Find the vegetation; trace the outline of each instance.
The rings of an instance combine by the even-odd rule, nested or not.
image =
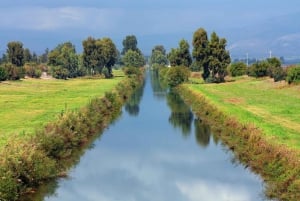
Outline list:
[[[116,63],[118,56],[118,51],[115,45],[111,39],[109,38],[95,39],[91,37],[88,37],[87,39],[83,41],[83,59],[83,66],[87,69],[90,74],[100,73],[101,74],[104,67],[107,68],[108,71],[105,76],[109,78],[113,76],[112,73],[112,66]]]
[[[287,75],[286,79],[289,84],[296,83],[294,84],[299,84],[300,82],[300,66],[293,66],[295,67],[290,67],[287,71]]]
[[[130,49],[131,50],[128,50],[122,58],[122,61],[126,67],[131,67],[129,66],[136,67],[140,67],[144,66],[145,62],[144,56],[138,52],[136,51],[134,51]]]
[[[169,54],[168,53],[168,58],[172,67],[177,66],[184,66],[188,67],[190,66],[192,62],[192,58],[190,53],[189,50],[189,45],[187,41],[183,39],[179,42],[179,47],[177,48],[172,48]]]
[[[168,64],[168,60],[166,55],[166,51],[164,47],[162,45],[158,45],[156,46],[152,49],[152,53],[150,59],[150,61],[149,62],[152,68],[155,69],[161,66],[166,66]]]
[[[202,76],[205,81],[210,82],[225,82],[224,78],[226,74],[226,69],[228,65],[229,65],[231,61],[229,53],[226,49],[227,42],[225,38],[219,38],[215,32],[212,33],[210,40],[208,40],[207,33],[203,28],[199,28],[194,34],[193,39],[193,45],[194,47],[193,52],[193,56],[197,65],[200,65],[200,68],[204,70]]]
[[[288,200],[299,200],[300,196],[300,173],[299,152],[287,148],[276,141],[277,137],[264,136],[265,129],[257,129],[257,118],[261,121],[266,121],[264,115],[260,116],[249,114],[248,110],[243,112],[243,108],[238,107],[239,102],[238,99],[230,99],[231,104],[226,98],[226,93],[222,92],[214,84],[213,88],[217,88],[217,90],[208,92],[202,88],[195,87],[195,85],[189,86],[186,85],[179,88],[180,94],[184,97],[185,101],[192,105],[193,110],[196,114],[204,122],[210,124],[214,138],[220,138],[229,148],[235,154],[235,158],[240,160],[236,162],[242,163],[253,171],[261,175],[267,184],[265,191],[266,195],[271,199]],[[246,120],[255,121],[255,124],[248,122],[236,115],[237,112],[244,114],[248,113],[249,118],[245,115]],[[243,98],[247,93],[239,93]],[[292,141],[287,140],[290,136],[286,136],[286,143]],[[251,83],[257,86],[258,83]],[[226,103],[221,103],[223,99]],[[267,99],[267,96],[263,96]]]
[[[214,84],[206,85],[190,85],[190,89],[201,92],[204,95],[223,112],[227,114],[230,114],[243,123],[248,124],[253,124],[260,128],[267,137],[271,138],[276,137],[278,143],[282,143],[292,148],[300,149],[300,137],[299,132],[300,118],[299,114],[300,106],[300,95],[298,92],[300,86],[289,87],[283,83],[279,83],[277,84],[272,82],[268,79],[257,80],[252,78],[245,78],[241,79],[237,79],[235,82],[219,85]]]
[[[65,169],[61,162],[71,157],[77,149],[84,145],[90,138],[104,129],[120,111],[122,103],[128,98],[133,89],[137,87],[141,81],[142,77],[135,76],[125,79],[115,87],[114,92],[110,89],[104,89],[102,84],[101,89],[106,91],[104,97],[90,99],[90,94],[85,98],[85,102],[89,99],[91,100],[87,106],[78,110],[74,110],[62,111],[57,120],[46,125],[44,129],[39,129],[36,134],[29,138],[23,136],[10,138],[6,140],[5,147],[1,147],[0,152],[0,196],[1,200],[8,201],[17,200],[21,194],[25,193],[32,188],[34,188],[44,181],[58,176]],[[71,102],[77,98],[79,93],[82,97],[81,91],[76,91],[72,98]],[[93,86],[92,91],[96,90],[99,96],[99,88]],[[88,80],[84,80],[84,84],[80,83],[84,87],[91,87],[86,85]],[[55,95],[61,96],[64,89]],[[62,82],[66,83],[66,81],[54,81],[57,82]],[[73,89],[75,83],[71,83]],[[113,80],[104,80],[108,82]],[[55,100],[53,96],[51,101]],[[22,94],[20,91],[17,95]],[[53,102],[50,104],[55,106]]]
[[[0,90],[1,96],[0,105],[6,106],[0,110],[0,115],[5,121],[0,121],[1,144],[6,141],[6,138],[13,133],[18,134],[20,133],[33,134],[36,129],[41,127],[46,123],[55,119],[62,113],[66,112],[66,110],[73,110],[82,106],[96,96],[103,96],[106,91],[111,91],[116,84],[122,79],[122,71],[115,71],[115,75],[119,75],[114,79],[107,80],[101,79],[72,79],[67,81],[53,80],[47,80],[27,79],[17,82],[0,83]]]
[[[233,77],[245,75],[247,71],[247,65],[243,62],[235,62],[237,63],[233,63],[228,66],[228,70],[229,74]]]

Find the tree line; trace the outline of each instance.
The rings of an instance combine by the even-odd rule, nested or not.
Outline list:
[[[59,44],[52,50],[46,49],[44,53],[38,56],[35,52],[31,53],[29,49],[23,47],[23,43],[19,41],[13,41],[8,43],[6,52],[0,59],[0,81],[9,80],[17,80],[25,77],[26,76],[37,78],[41,76],[42,72],[49,72],[54,78],[61,79],[73,78],[88,75],[102,75],[106,78],[113,78],[112,68],[117,65],[140,67],[145,64],[144,56],[138,47],[138,43],[136,37],[133,35],[127,35],[123,41],[123,47],[121,55],[114,42],[109,37],[97,38],[89,37],[82,41],[83,51],[80,55],[76,51],[75,45],[70,42],[66,42]]]
[[[208,34],[204,28],[199,28],[194,32],[193,37],[192,43],[193,47],[192,54],[190,51],[190,46],[187,40],[183,39],[179,41],[179,47],[171,49],[167,55],[163,45],[158,45],[153,48],[152,53],[150,59],[150,65],[155,69],[166,65],[169,62],[170,67],[175,67],[168,70],[163,71],[166,75],[170,86],[175,86],[188,79],[189,74],[188,71],[202,71],[202,75],[203,79],[207,82],[224,82],[225,80],[226,71],[227,67],[231,62],[229,51],[226,50],[227,42],[225,38],[220,38],[214,31],[208,39]]]
[[[255,62],[249,66],[242,62],[231,62],[230,53],[226,48],[227,42],[225,38],[221,38],[214,32],[211,33],[210,38],[208,38],[208,34],[204,28],[199,28],[193,33],[192,46],[193,46],[192,53],[190,51],[190,46],[187,40],[181,39],[177,48],[172,48],[168,54],[162,45],[158,45],[153,48],[149,63],[153,69],[159,69],[168,65],[176,68],[165,69],[161,71],[167,82],[171,86],[175,86],[187,80],[189,76],[189,71],[200,71],[205,82],[212,82],[216,83],[225,82],[225,75],[237,76],[246,75],[256,77],[270,76],[275,81],[285,80],[289,83],[300,83],[300,66],[294,66],[287,68],[282,68],[281,61],[279,58],[269,58],[263,61],[259,61]]]

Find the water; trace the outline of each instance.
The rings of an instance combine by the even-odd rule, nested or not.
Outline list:
[[[70,172],[68,178],[61,179],[47,186],[45,201],[72,201],[76,200],[95,201],[164,201],[168,200],[177,201],[251,201],[263,200],[263,184],[260,178],[241,165],[233,162],[233,155],[211,134],[209,126],[202,123],[190,110],[176,94],[169,93],[156,82],[153,77],[147,76],[144,90],[140,90],[124,108],[121,118],[107,129],[100,139],[96,140],[92,148],[86,151],[76,166]]]

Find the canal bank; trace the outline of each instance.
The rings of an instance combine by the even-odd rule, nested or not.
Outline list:
[[[97,134],[102,132],[108,125],[112,121],[118,116],[122,105],[128,98],[135,88],[142,84],[143,76],[140,74],[139,76],[131,75],[123,81],[119,83],[115,90],[111,92],[107,92],[104,97],[92,99],[88,105],[77,111],[64,111],[57,121],[48,124],[45,128],[40,130],[31,139],[25,139],[11,138],[8,142],[1,150],[0,155],[0,201],[22,200],[26,193],[34,193],[38,186],[50,179],[65,175],[64,171],[69,167],[69,163],[80,148],[85,146],[87,142]]]
[[[202,120],[210,125],[214,134],[219,138],[232,150],[236,158],[243,164],[254,172],[261,175],[266,182],[267,183],[265,192],[268,197],[283,200],[300,200],[300,172],[299,153],[286,147],[268,139],[264,136],[261,130],[254,125],[242,123],[229,114],[223,112],[210,102],[208,98],[199,92],[194,91],[190,89],[185,85],[178,87],[178,91],[187,103],[190,104],[197,116],[201,117]]]

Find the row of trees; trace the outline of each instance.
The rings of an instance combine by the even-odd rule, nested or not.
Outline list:
[[[82,42],[83,50],[83,54],[77,54],[75,46],[71,42],[67,42],[57,45],[54,49],[50,51],[46,49],[45,53],[39,56],[34,53],[32,55],[29,49],[23,47],[22,43],[17,41],[9,42],[7,45],[7,50],[0,60],[0,81],[7,80],[18,80],[26,75],[32,77],[39,77],[42,73],[42,71],[46,71],[48,66],[50,67],[50,71],[53,77],[63,79],[72,78],[85,75],[103,74],[107,78],[113,77],[112,71],[112,67],[117,64],[128,66],[139,67],[143,66],[145,62],[144,56],[137,46],[137,38],[133,35],[128,35],[123,41],[123,47],[122,54],[119,53],[113,41],[109,38],[96,39],[92,37],[89,37]]]
[[[210,39],[208,38],[207,33],[202,27],[194,32],[192,44],[193,46],[192,55],[190,52],[190,47],[189,42],[183,39],[179,41],[179,48],[172,48],[168,55],[162,45],[154,46],[150,60],[150,64],[155,67],[158,66],[164,66],[169,62],[171,67],[180,66],[188,67],[191,71],[203,71],[202,75],[203,79],[209,82],[224,82],[224,78],[226,74],[226,70],[231,61],[229,52],[226,49],[227,42],[225,38],[220,38],[214,31],[211,35]]]
[[[282,68],[281,60],[277,58],[273,57],[274,58],[269,58],[265,60],[259,61],[252,64],[248,67],[247,66],[244,62],[239,62],[233,63],[228,66],[228,72],[232,77],[246,75],[258,78],[259,77],[263,77],[268,76],[274,79],[275,82],[283,80],[286,80],[289,84],[293,83],[297,83],[300,82],[300,66],[291,66],[286,68]]]

